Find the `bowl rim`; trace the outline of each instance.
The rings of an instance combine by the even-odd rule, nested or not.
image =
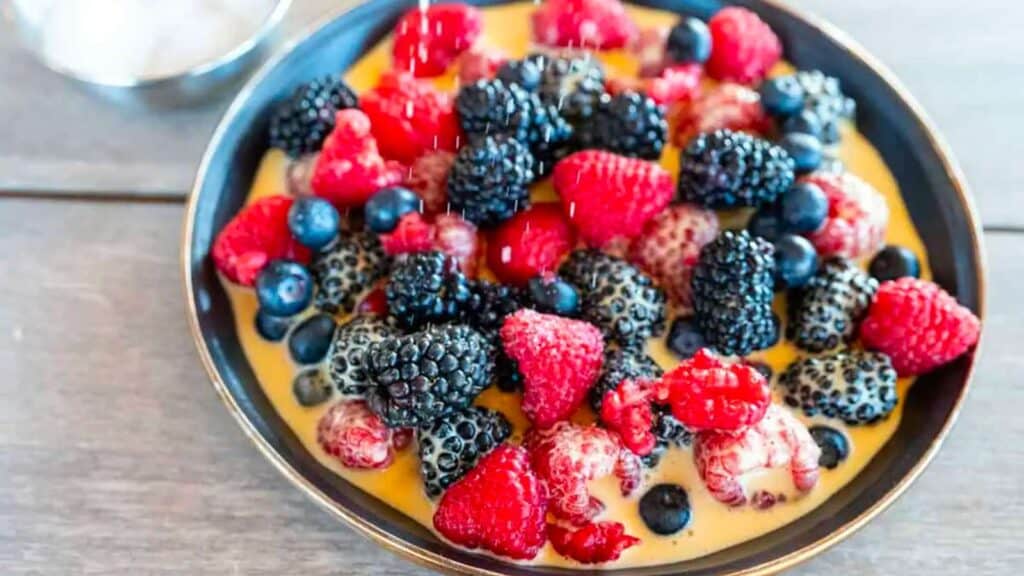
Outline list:
[[[203,155],[186,207],[180,250],[186,306],[189,328],[204,367],[215,391],[247,436],[262,454],[295,486],[322,508],[380,546],[419,565],[446,573],[479,576],[504,576],[504,573],[469,565],[394,538],[372,522],[339,505],[300,474],[271,446],[245,414],[221,377],[200,328],[193,288],[192,268],[190,259],[199,194],[215,153],[233,120],[240,112],[254,90],[277,65],[318,30],[333,21],[372,6],[368,3],[337,9],[318,19],[290,40],[253,75],[235,97],[218,124]],[[977,280],[977,314],[984,324],[986,316],[987,265],[980,220],[964,174],[947,143],[920,104],[893,72],[844,31],[820,17],[796,8],[780,0],[758,0],[759,2],[806,24],[851,55],[859,63],[881,79],[908,108],[912,120],[920,126],[955,191],[967,222],[975,261],[974,273]],[[973,380],[984,337],[984,329],[969,361],[964,383],[943,426],[913,467],[879,499],[850,521],[825,536],[811,541],[784,555],[745,569],[729,572],[724,576],[767,576],[793,567],[827,550],[852,535],[895,502],[923,472],[933,460],[957,421]]]

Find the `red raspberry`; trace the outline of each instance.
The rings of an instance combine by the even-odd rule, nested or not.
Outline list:
[[[382,156],[408,165],[427,152],[438,150],[455,151],[460,134],[460,130],[451,97],[427,82],[420,82],[410,74],[388,73],[381,76],[378,85],[360,98],[360,107],[370,119]]]
[[[507,57],[500,50],[484,47],[471,49],[463,54],[458,58],[458,79],[461,86],[472,84],[479,80],[490,79],[494,77],[501,66],[507,61]]]
[[[599,374],[603,359],[603,340],[600,330],[587,322],[541,313],[528,309],[523,309],[507,317],[500,331],[505,353],[516,362],[524,381],[522,408],[528,419],[538,428],[546,428],[569,417],[580,405]]]
[[[435,214],[444,213],[447,209],[447,176],[455,159],[455,153],[440,150],[427,153],[417,158],[410,168],[405,185],[419,195],[424,204],[424,209],[427,214]]]
[[[455,213],[438,215],[435,220],[435,227],[434,248],[454,258],[465,275],[471,278],[476,277],[481,249],[476,226]]]
[[[657,76],[646,80],[646,86],[644,90],[649,97],[657,103],[667,107],[677,103],[691,101],[700,94],[703,69],[699,64],[684,64],[665,67]]]
[[[651,430],[654,423],[654,415],[650,405],[653,398],[653,383],[629,380],[623,380],[616,388],[605,393],[602,403],[600,418],[607,427],[620,435],[623,445],[637,455],[644,456],[651,453],[657,441]]]
[[[522,286],[532,277],[553,273],[560,261],[572,248],[575,242],[572,230],[562,213],[560,206],[554,203],[540,203],[518,213],[498,227],[491,236],[488,243],[487,258],[488,266],[501,282]]]
[[[242,208],[220,232],[213,245],[211,254],[216,268],[230,280],[244,286],[252,286],[257,276],[266,264],[275,259],[286,258],[307,262],[310,255],[308,250],[292,238],[287,219],[294,198],[281,195],[261,198]]]
[[[669,405],[674,416],[690,430],[718,430],[731,431],[754,425],[763,417],[771,400],[770,386],[764,376],[756,369],[743,363],[726,364],[707,349],[701,349],[691,359],[684,361],[663,377],[656,387],[655,394],[657,402]]]
[[[404,170],[397,164],[385,161],[378,152],[377,145],[371,133],[370,120],[358,109],[347,109],[337,112],[335,128],[325,141],[316,162],[311,180],[311,187],[315,194],[328,200],[340,208],[361,207],[377,190],[400,183],[404,176]]]
[[[637,457],[622,447],[616,435],[602,428],[592,425],[585,426],[563,421],[546,430],[531,429],[523,443],[529,452],[534,470],[545,485],[550,499],[549,511],[557,517],[579,525],[587,524],[604,509],[604,504],[589,493],[588,482],[613,475],[619,477],[622,494],[627,496],[639,483],[640,467],[633,464]]]
[[[433,523],[438,532],[452,542],[472,549],[481,547],[501,556],[518,559],[532,559],[546,543],[545,523],[547,500],[543,485],[530,466],[529,457],[525,449],[505,444],[498,447],[482,458],[478,465],[444,492],[433,518]]]
[[[435,226],[429,222],[419,212],[411,212],[401,217],[395,229],[391,232],[378,236],[386,253],[393,256],[400,254],[429,251],[434,247],[436,232]]]
[[[854,259],[870,255],[883,246],[890,211],[884,197],[872,186],[850,172],[834,173],[818,172],[801,179],[817,185],[824,191],[829,203],[829,213],[822,228],[807,236],[822,258],[838,256]]]
[[[536,42],[550,46],[604,50],[625,47],[637,34],[636,28],[620,0],[548,0],[532,14],[533,37]]]
[[[681,204],[671,206],[648,222],[642,235],[631,243],[629,259],[660,284],[672,301],[685,311],[690,311],[692,302],[690,284],[693,268],[698,261],[701,249],[718,235],[719,225],[716,213],[693,205]]]
[[[764,79],[770,69],[781,57],[782,47],[778,38],[768,25],[761,20],[755,13],[747,9],[738,7],[727,7],[716,13],[707,23],[712,37],[712,52],[705,66],[710,76],[721,81],[733,81],[750,85],[756,84]]]
[[[588,524],[578,530],[571,530],[549,523],[547,532],[552,545],[558,553],[584,564],[591,564],[602,563],[617,560],[624,550],[641,542],[638,538],[626,534],[622,523],[606,521]]]
[[[900,376],[923,374],[960,356],[977,343],[981,328],[979,319],[968,309],[957,302],[955,298],[934,283],[914,278],[906,277],[882,283],[860,328],[860,335],[865,347],[883,352],[891,358],[894,367]]]
[[[694,455],[699,473],[712,496],[721,502],[733,506],[743,505],[748,499],[742,480],[743,476],[767,469],[788,467],[795,487],[801,491],[810,491],[818,481],[820,449],[811,436],[806,426],[785,408],[772,404],[758,424],[739,432],[725,432],[705,431],[697,434],[694,447]]]
[[[682,107],[676,117],[673,141],[678,147],[685,147],[694,136],[703,133],[723,129],[745,132],[758,136],[766,135],[771,127],[771,122],[760,104],[760,98],[757,92],[741,85],[725,83],[717,86],[699,95],[690,103]]]
[[[324,451],[338,459],[344,467],[364,469],[379,469],[388,467],[394,460],[395,450],[408,445],[408,431],[399,432],[386,427],[383,421],[369,409],[365,401],[359,400],[351,400],[338,402],[320,417],[317,429],[317,440]]]
[[[432,4],[425,10],[418,8],[411,9],[400,19],[394,32],[393,55],[395,69],[410,72],[418,77],[430,77],[442,75],[457,57],[472,46],[483,30],[482,16],[479,10],[466,4]]]
[[[553,174],[554,186],[560,197],[564,211],[582,237],[589,245],[599,248],[617,236],[634,237],[641,233],[645,223],[665,208],[676,191],[670,174],[658,164],[598,150],[584,150],[570,155],[556,164]]]
[[[381,288],[376,288],[360,301],[355,312],[356,315],[369,315],[379,317],[386,317],[388,313],[388,307],[385,290]]]

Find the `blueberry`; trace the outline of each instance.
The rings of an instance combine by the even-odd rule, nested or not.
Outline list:
[[[875,255],[869,266],[869,274],[880,282],[897,279],[903,277],[920,278],[920,264],[916,255],[910,250],[902,246],[888,245]]]
[[[805,95],[804,89],[795,76],[785,76],[767,80],[761,84],[759,89],[761,105],[768,114],[781,118],[789,117],[803,108]]]
[[[318,405],[328,400],[332,393],[332,389],[330,384],[319,369],[306,369],[297,374],[293,382],[293,393],[298,403],[303,406],[309,407]]]
[[[702,334],[698,329],[695,322],[689,319],[677,318],[673,321],[667,339],[667,345],[670,350],[681,359],[689,359],[700,349],[705,347],[706,343]]]
[[[830,427],[821,425],[814,425],[809,430],[812,437],[821,449],[821,454],[819,458],[819,466],[829,469],[834,469],[847,458],[850,452],[850,447],[848,439],[840,432]]]
[[[296,199],[288,213],[289,229],[296,240],[302,244],[314,250],[318,250],[328,245],[338,234],[340,227],[340,215],[333,205],[329,202],[320,198],[308,197]]]
[[[748,223],[747,228],[751,235],[761,237],[770,242],[773,242],[784,233],[783,225],[776,205],[769,205],[761,207],[751,218]]]
[[[809,134],[796,132],[787,134],[780,140],[779,144],[794,161],[794,168],[797,173],[805,173],[813,171],[821,165],[823,157],[823,150],[820,141],[815,137]]]
[[[528,284],[529,295],[537,310],[543,312],[566,316],[575,316],[579,310],[579,295],[575,287],[557,277],[549,280],[539,277],[535,277],[530,280]]]
[[[692,513],[687,493],[683,487],[673,484],[658,484],[653,487],[642,496],[639,502],[639,510],[641,517],[648,528],[656,534],[665,535],[673,534],[685,528],[690,522]]]
[[[257,312],[255,319],[255,326],[258,334],[267,341],[273,342],[277,342],[283,339],[292,323],[291,318],[275,316],[267,313],[262,309]]]
[[[776,281],[776,285],[781,288],[798,288],[807,284],[817,271],[819,262],[818,256],[813,246],[806,238],[791,234],[787,234],[780,237],[775,243]]]
[[[267,314],[284,317],[293,315],[305,309],[311,301],[313,289],[313,280],[310,273],[305,266],[293,261],[281,259],[270,262],[258,275],[255,284],[256,295],[260,305],[261,310]]]
[[[704,63],[710,55],[712,46],[712,41],[709,29],[703,21],[692,17],[687,17],[680,20],[670,31],[666,47],[667,56],[673,63]]]
[[[293,331],[288,342],[289,351],[293,359],[300,364],[312,364],[321,360],[327,354],[335,328],[335,321],[330,315],[321,313],[312,316],[302,322]]]
[[[784,227],[788,232],[797,233],[808,233],[820,229],[828,215],[828,200],[821,188],[813,183],[806,182],[796,184],[783,194],[780,200],[780,216]]]
[[[816,113],[810,110],[805,110],[797,114],[786,119],[782,126],[782,130],[783,134],[788,134],[797,133],[808,134],[821,139],[823,132],[821,120]]]
[[[407,213],[421,211],[422,201],[415,193],[408,189],[400,187],[392,187],[381,190],[371,197],[364,207],[364,214],[367,227],[372,231],[378,233],[387,233],[393,231],[397,225],[400,218]]]

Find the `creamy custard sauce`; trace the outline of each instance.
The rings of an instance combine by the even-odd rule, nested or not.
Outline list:
[[[619,567],[661,564],[699,557],[750,540],[785,525],[816,508],[856,476],[888,440],[900,421],[903,401],[912,379],[900,380],[898,390],[901,402],[887,420],[871,426],[847,427],[837,421],[827,421],[829,426],[845,431],[852,445],[852,454],[834,470],[823,470],[819,483],[809,494],[796,494],[785,471],[772,471],[750,479],[748,488],[764,488],[787,495],[787,500],[765,511],[748,506],[733,509],[712,499],[698,476],[690,448],[669,450],[655,470],[647,472],[644,486],[631,498],[622,497],[613,478],[593,481],[591,491],[607,505],[599,519],[623,521],[627,532],[640,538],[642,543],[625,551],[620,560],[603,566]],[[241,344],[266,395],[306,448],[326,467],[431,529],[434,505],[425,497],[418,472],[418,460],[414,446],[400,453],[391,467],[381,471],[358,471],[344,468],[321,449],[316,440],[317,421],[331,403],[311,408],[301,407],[292,396],[292,381],[297,369],[289,357],[286,346],[264,341],[253,328],[257,305],[254,291],[224,281],[233,309]],[[922,277],[930,278],[927,255],[901,198],[896,181],[875,149],[851,126],[845,126],[840,156],[847,169],[873,184],[885,197],[892,212],[886,242],[903,245],[916,253],[922,265]],[[674,536],[658,536],[647,529],[638,513],[637,500],[646,487],[660,482],[678,483],[686,488],[692,505],[692,525]],[[524,56],[528,51],[529,15],[534,5],[525,3],[483,9],[486,42],[514,57]],[[358,93],[373,88],[379,75],[390,67],[390,48],[386,40],[369,52],[347,72],[346,80]],[[286,193],[287,157],[273,149],[266,154],[255,177],[249,201],[262,196]],[[515,426],[514,442],[520,439],[528,424],[519,407],[519,395],[503,394],[493,387],[479,396],[477,403],[501,410]],[[798,350],[786,341],[753,357],[769,363],[777,374],[798,356]],[[639,26],[670,25],[677,19],[675,14],[629,6],[629,13]],[[626,53],[619,51],[599,55],[610,75],[635,75],[636,65]],[[678,364],[661,339],[651,339],[647,350],[667,370]],[[580,567],[575,562],[559,555],[548,544],[532,563]],[[666,145],[661,163],[676,176],[679,149]],[[555,200],[549,183],[537,184],[532,192],[534,200]],[[455,90],[455,78],[450,75],[435,80],[441,88]],[[593,421],[593,415],[584,407],[574,418],[582,422]],[[785,319],[783,298],[776,298],[776,311]],[[793,68],[781,63],[774,73],[787,73]],[[737,217],[723,214],[724,226]]]

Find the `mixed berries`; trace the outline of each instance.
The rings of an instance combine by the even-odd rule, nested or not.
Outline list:
[[[813,489],[824,469],[841,468],[854,449],[847,430],[885,420],[900,402],[900,377],[927,373],[966,354],[980,338],[979,318],[926,276],[927,270],[913,246],[885,245],[890,214],[885,196],[839,163],[837,148],[856,110],[837,79],[815,69],[779,74],[782,44],[769,25],[747,8],[725,7],[706,22],[686,15],[671,27],[637,28],[620,0],[547,0],[533,11],[531,54],[506,54],[483,42],[484,14],[465,4],[439,4],[406,13],[394,28],[391,69],[359,96],[337,75],[310,80],[281,102],[270,119],[269,144],[289,156],[287,193],[254,199],[225,224],[214,243],[210,258],[225,280],[251,289],[259,306],[253,322],[260,337],[284,345],[297,368],[290,387],[296,404],[319,416],[316,439],[325,454],[347,469],[385,470],[406,450],[418,461],[423,493],[435,503],[434,529],[452,543],[513,559],[533,560],[544,547],[584,565],[612,562],[650,538],[681,534],[700,516],[689,495],[704,489],[724,505],[764,508]],[[689,457],[703,485],[645,484],[649,470]],[[637,511],[642,527],[612,519],[593,482],[610,480]],[[794,490],[790,496],[751,491],[747,479],[767,469],[786,469]],[[626,78],[606,71],[596,52],[618,49],[638,62],[638,74]],[[761,354],[784,338],[801,355],[776,376]],[[518,405],[504,412],[492,404],[491,386]],[[454,92],[431,79],[458,75]]]

